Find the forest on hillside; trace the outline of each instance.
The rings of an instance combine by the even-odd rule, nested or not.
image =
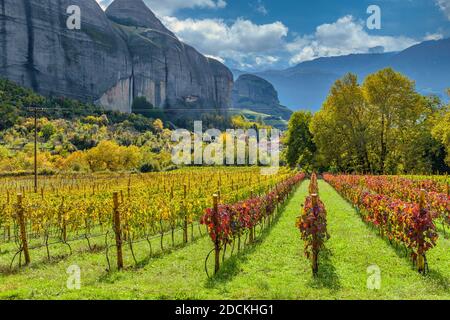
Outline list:
[[[171,137],[173,128],[185,128],[192,131],[194,120],[202,120],[203,129],[216,128],[223,130],[230,128],[254,129],[269,128],[261,119],[252,121],[240,114],[229,115],[207,114],[180,114],[176,117],[171,116],[170,111],[166,112],[154,108],[145,99],[136,99],[133,108],[137,112],[129,114],[106,110],[96,105],[84,103],[73,99],[41,96],[31,90],[19,86],[8,80],[0,80],[0,174],[28,174],[34,170],[34,148],[35,114],[38,148],[37,162],[40,173],[49,174],[60,172],[74,172],[79,173],[113,171],[123,171],[150,172],[176,169],[171,157],[172,145]]]

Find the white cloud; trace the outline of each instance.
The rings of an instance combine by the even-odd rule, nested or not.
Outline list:
[[[450,0],[436,0],[436,3],[439,7],[442,10],[449,20],[450,20]]]
[[[210,58],[218,61],[222,63],[225,63],[225,60],[223,58],[216,56],[206,54],[205,56],[208,58]]]
[[[440,40],[444,38],[444,36],[442,34],[438,33],[432,33],[434,34],[427,33],[425,37],[424,38],[425,41],[434,40]]]
[[[180,19],[174,14],[177,10],[185,8],[204,8],[217,9],[224,8],[228,3],[224,0],[144,0],[168,28],[172,31],[183,41],[191,45],[204,54],[221,62],[226,62],[230,67],[251,70],[259,70],[274,67],[280,68],[321,57],[345,55],[356,53],[361,53],[391,51],[399,51],[417,43],[415,39],[402,36],[385,36],[370,34],[365,28],[365,21],[356,20],[352,15],[345,16],[332,23],[319,25],[313,34],[301,35],[293,33],[288,37],[289,29],[280,21],[267,24],[257,24],[249,20],[242,18],[232,21],[220,19]],[[253,8],[263,14],[268,14],[262,0],[257,0],[254,4]],[[442,8],[446,8],[450,11],[450,0],[435,0]],[[424,40],[432,40],[441,39],[442,35],[438,33],[425,35]],[[96,0],[104,7],[113,0]]]
[[[330,24],[324,24],[317,27],[315,33],[311,35],[299,36],[292,42],[287,44],[286,48],[292,55],[289,63],[294,64],[320,57],[346,55],[354,53],[365,53],[370,52],[372,48],[379,47],[383,47],[385,51],[399,51],[417,43],[414,39],[401,36],[397,37],[370,35],[364,28],[364,22],[355,20],[352,15],[347,15]]]
[[[282,22],[275,22],[270,24],[258,25],[248,20],[240,18],[230,24],[220,19],[205,19],[201,20],[191,19],[181,20],[175,17],[163,17],[163,21],[167,27],[175,33],[180,39],[196,48],[202,53],[226,59],[230,59],[237,63],[240,67],[247,68],[256,65],[270,65],[278,61],[277,57],[270,55],[270,53],[283,48],[285,44],[284,40],[288,33],[288,29]]]
[[[145,3],[159,16],[172,14],[178,10],[182,9],[193,8],[199,8],[220,9],[224,8],[228,5],[225,0],[144,0]],[[104,10],[113,0],[96,0],[101,6]]]
[[[270,55],[268,56],[257,56],[255,59],[256,65],[259,66],[263,66],[272,65],[276,63],[281,59],[278,57],[270,56]]]
[[[114,0],[96,0],[102,8],[102,9],[106,9],[106,7]]]

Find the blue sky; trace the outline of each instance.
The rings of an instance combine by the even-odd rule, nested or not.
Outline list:
[[[182,40],[198,49],[202,53],[216,58],[224,62],[230,67],[250,71],[287,68],[298,63],[320,57],[370,52],[376,48],[386,51],[398,51],[425,40],[432,40],[450,37],[450,0],[276,0],[144,0],[148,5],[169,28]],[[369,30],[366,25],[367,9],[370,5],[378,5],[381,10],[381,30]],[[112,0],[96,0],[104,7]]]

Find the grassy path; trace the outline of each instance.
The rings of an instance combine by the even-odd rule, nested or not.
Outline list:
[[[450,299],[450,290],[449,285],[450,275],[449,264],[443,261],[450,261],[449,240],[442,240],[429,255],[431,273],[426,277],[419,275],[411,266],[410,260],[399,254],[389,243],[378,237],[375,231],[365,225],[355,211],[331,186],[322,181],[319,186],[322,199],[327,207],[329,230],[332,237],[327,243],[327,250],[321,254],[319,275],[315,280],[311,275],[311,268],[309,262],[303,255],[303,244],[299,237],[299,232],[294,226],[296,218],[307,193],[308,182],[303,183],[278,223],[260,246],[256,248],[247,261],[240,262],[236,267],[238,274],[229,281],[224,281],[222,290],[227,290],[225,296],[230,298],[297,299]],[[367,285],[368,274],[367,268],[375,264],[381,271],[381,290],[368,290]]]
[[[320,256],[320,270],[318,278],[312,279],[310,263],[303,255],[303,244],[294,223],[306,196],[309,182],[305,181],[298,189],[285,208],[276,224],[264,231],[256,245],[249,247],[242,253],[227,260],[218,276],[211,280],[206,277],[204,269],[204,259],[213,246],[208,236],[201,238],[187,246],[143,262],[141,267],[121,272],[109,273],[105,272],[105,259],[103,254],[79,253],[59,262],[44,264],[10,275],[0,277],[0,299],[17,298],[70,299],[284,299],[450,299],[449,283],[450,275],[450,240],[441,239],[437,247],[429,253],[431,274],[423,278],[412,269],[410,260],[397,253],[393,247],[377,236],[376,232],[365,225],[352,207],[327,184],[320,180],[320,195],[328,210],[329,230],[332,238],[326,244],[328,250]],[[82,290],[69,291],[66,287],[67,275],[66,268],[75,263],[81,267]],[[375,264],[381,269],[381,290],[367,290],[367,267]]]
[[[352,207],[342,198],[336,192],[332,187],[321,180],[319,184],[320,195],[328,211],[328,221],[329,229],[332,239],[326,244],[331,253],[328,262],[321,275],[326,283],[336,283],[336,289],[332,297],[339,298],[385,299],[450,299],[450,258],[449,241],[444,239],[440,240],[437,247],[431,250],[428,257],[431,271],[425,278],[412,269],[410,260],[401,253],[397,252],[388,242],[378,237],[377,232],[365,225]],[[366,282],[368,277],[367,268],[371,265],[377,265],[381,272],[381,290],[367,290]]]

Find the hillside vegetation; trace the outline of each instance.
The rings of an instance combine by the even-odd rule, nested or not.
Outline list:
[[[0,80],[0,172],[26,172],[32,170],[34,149],[34,109],[29,106],[38,106],[37,118],[38,146],[38,168],[45,173],[58,170],[84,172],[133,170],[152,171],[171,166],[171,159],[169,145],[171,132],[164,128],[163,120],[147,118],[141,115],[120,113],[104,110],[94,105],[81,103],[75,100],[60,98],[45,98],[6,80]]]

